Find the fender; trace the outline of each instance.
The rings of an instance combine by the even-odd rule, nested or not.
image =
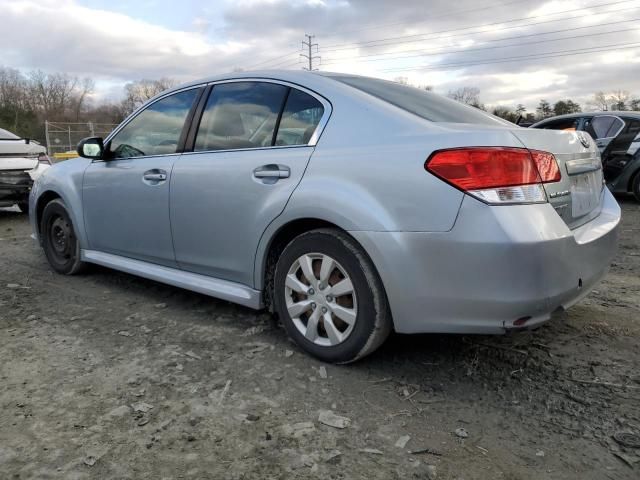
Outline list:
[[[35,182],[30,197],[30,220],[33,232],[39,240],[39,227],[37,220],[37,211],[36,207],[40,198],[48,192],[53,192],[61,198],[66,206],[76,231],[76,235],[80,243],[80,247],[84,249],[90,248],[85,228],[82,203],[82,187],[84,172],[91,163],[90,159],[80,157],[55,164],[44,172]]]

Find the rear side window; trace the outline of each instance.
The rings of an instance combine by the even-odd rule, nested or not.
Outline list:
[[[594,117],[589,126],[591,130],[592,135],[596,139],[608,138],[616,136],[620,131],[624,124],[619,118],[608,115]]]
[[[179,139],[189,112],[198,93],[198,89],[196,88],[171,95],[155,102],[148,107],[134,118],[121,130],[114,136],[110,143],[110,150],[114,158],[128,158],[142,156],[171,154],[176,153]]]
[[[292,89],[288,97],[281,119],[279,126],[275,145],[279,146],[298,145],[305,145],[308,143],[316,129],[324,112],[324,108],[320,102],[310,95],[296,89]]]
[[[393,82],[377,79],[344,75],[335,75],[330,78],[348,85],[412,113],[424,119],[435,122],[469,123],[495,126],[513,125],[509,122],[503,121],[476,108],[464,105],[458,102],[430,92],[416,88],[403,85]]]
[[[234,82],[215,85],[208,100],[197,132],[194,151],[203,151],[252,148],[271,146],[278,116],[284,102],[288,87],[277,84],[262,82]]]

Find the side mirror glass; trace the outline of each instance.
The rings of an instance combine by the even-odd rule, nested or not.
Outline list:
[[[103,159],[104,150],[103,139],[100,137],[90,137],[84,139],[80,141],[77,147],[77,154],[81,157],[92,159]]]

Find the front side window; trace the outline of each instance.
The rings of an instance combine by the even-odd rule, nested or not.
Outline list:
[[[320,121],[324,112],[324,107],[317,99],[299,90],[292,89],[289,95],[282,115],[277,134],[275,145],[279,146],[300,145],[304,145],[308,144]]]
[[[271,146],[278,116],[284,102],[288,87],[278,84],[248,81],[225,83],[214,86],[202,116],[196,137],[194,151],[204,151],[255,148]]]
[[[187,117],[199,90],[192,89],[171,95],[155,102],[139,114],[114,136],[110,143],[110,151],[113,158],[127,158],[143,156],[172,154],[177,152],[178,143]]]

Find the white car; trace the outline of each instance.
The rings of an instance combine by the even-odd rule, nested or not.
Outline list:
[[[46,148],[35,141],[21,138],[10,132],[0,128],[0,207],[17,205],[23,213],[28,213],[29,196],[33,183],[51,164],[50,160],[46,153]]]

